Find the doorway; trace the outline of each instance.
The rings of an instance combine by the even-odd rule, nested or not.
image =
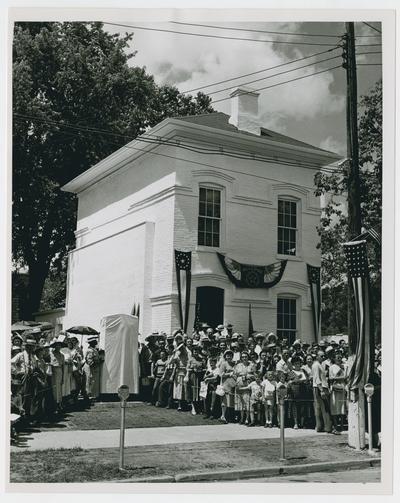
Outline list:
[[[198,306],[200,322],[205,322],[214,329],[220,324],[223,324],[224,312],[224,289],[216,287],[211,287],[205,286],[203,287],[197,287],[196,292],[196,305]]]

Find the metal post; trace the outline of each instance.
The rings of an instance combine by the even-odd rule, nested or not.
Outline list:
[[[121,415],[120,436],[120,448],[119,465],[119,469],[122,470],[124,469],[124,451],[125,429],[125,417],[126,401],[122,399],[121,404]]]
[[[369,453],[373,453],[373,440],[372,419],[372,398],[371,396],[367,396],[368,417],[368,433],[369,431],[368,440],[368,449]]]
[[[372,412],[372,397],[374,393],[374,387],[371,383],[367,383],[364,387],[364,391],[367,397],[367,403],[368,425],[368,450],[369,454],[374,454],[373,445]]]
[[[124,470],[124,451],[125,429],[125,412],[127,399],[129,398],[129,387],[126,385],[121,385],[118,389],[118,394],[121,401],[120,405],[121,409],[121,413],[120,436],[120,447],[119,466],[119,470]]]
[[[284,461],[286,460],[285,453],[285,439],[284,434],[285,428],[284,429],[285,412],[285,408],[284,399],[282,396],[280,399],[280,461]]]
[[[280,461],[286,461],[285,452],[284,424],[285,420],[285,405],[284,401],[287,396],[287,387],[285,384],[281,384],[277,389],[279,399],[280,413]]]

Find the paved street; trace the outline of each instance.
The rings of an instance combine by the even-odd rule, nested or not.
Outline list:
[[[333,473],[329,472],[322,472],[303,474],[284,475],[275,477],[266,477],[242,480],[237,480],[232,482],[249,483],[259,483],[263,482],[268,483],[298,482],[327,483],[380,483],[380,467],[373,467],[364,469],[354,470],[338,471]]]

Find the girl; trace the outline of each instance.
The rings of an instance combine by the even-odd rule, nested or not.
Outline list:
[[[274,376],[272,371],[268,371],[265,376],[262,382],[263,397],[265,413],[265,427],[272,427],[273,414],[274,410],[275,397],[276,385],[274,381]]]
[[[235,410],[237,411],[240,424],[248,424],[249,420],[250,404],[250,392],[247,388],[250,382],[250,379],[254,377],[256,370],[255,364],[249,361],[249,353],[245,351],[242,351],[241,356],[241,361],[235,366],[234,375],[239,388],[236,395],[237,399],[235,405]]]
[[[262,401],[262,393],[261,380],[260,375],[256,374],[248,379],[250,382],[247,386],[239,388],[240,391],[249,391],[250,396],[249,399],[250,406],[249,410],[250,416],[250,422],[246,425],[251,427],[256,425],[255,416],[260,417],[260,408]]]
[[[346,380],[345,373],[342,362],[342,355],[338,351],[333,358],[333,362],[329,367],[329,380],[331,385],[330,406],[334,429],[333,433],[336,433],[342,430],[344,417],[346,413],[346,403],[345,380]]]
[[[73,369],[72,353],[73,347],[73,342],[68,338],[65,342],[66,346],[61,349],[61,352],[64,356],[64,373],[62,390],[63,400],[66,404],[71,397],[72,391]]]
[[[232,410],[234,403],[234,391],[236,383],[236,380],[234,376],[234,372],[235,366],[233,362],[233,358],[234,354],[232,350],[227,350],[224,354],[224,359],[220,365],[219,370],[220,375],[221,379],[221,384],[224,393],[222,397],[222,402],[221,406],[222,410],[220,421],[226,424],[228,423],[227,416],[228,409]]]

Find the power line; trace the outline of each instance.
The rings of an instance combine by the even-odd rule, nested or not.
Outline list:
[[[119,148],[124,148],[135,151],[139,151],[151,155],[155,155],[185,162],[186,163],[193,164],[201,166],[213,168],[220,171],[225,171],[229,173],[235,173],[256,178],[270,181],[274,181],[282,183],[282,179],[278,179],[241,171],[230,168],[225,168],[211,164],[192,160],[188,159],[157,152],[150,151],[146,149],[124,145],[120,145],[116,143],[106,139],[106,143],[117,146]],[[78,133],[75,133],[69,132],[68,135],[82,136]],[[313,190],[316,186],[308,186],[302,185],[302,186]],[[340,174],[340,170],[336,170],[337,173]],[[105,177],[109,175],[105,175]]]
[[[382,32],[381,31],[370,24],[366,22],[364,22],[362,23],[374,30],[380,34],[382,34]]]
[[[252,42],[281,44],[313,46],[332,46],[328,43],[298,42],[292,41],[285,41],[258,39],[244,38],[236,37],[232,37],[217,35],[213,35],[189,32],[185,32],[165,29],[157,28],[144,27],[140,26],[123,24],[121,23],[103,22],[103,24],[108,24],[106,25],[125,27],[133,29],[145,30],[157,32],[172,33],[182,35],[195,36],[200,37],[221,39],[228,40],[248,41]],[[357,46],[379,46],[382,44],[360,44]]]
[[[357,66],[382,66],[382,63],[357,63]]]
[[[170,23],[180,25],[194,26],[225,30],[234,31],[240,31],[260,33],[276,34],[281,35],[298,36],[302,36],[332,38],[340,38],[343,34],[321,34],[301,33],[287,32],[279,31],[259,30],[247,28],[227,27],[218,26],[212,25],[201,24],[191,23],[184,22],[170,21]],[[362,35],[359,37],[377,37],[377,35]]]
[[[339,68],[341,68],[341,64],[337,66],[332,67],[322,70],[306,75],[302,76],[279,83],[273,85],[260,88],[253,90],[253,92],[269,89],[275,87],[295,81],[299,80],[313,76],[332,70]],[[229,95],[228,97],[213,101],[212,100],[212,104],[213,104],[230,99]],[[239,95],[246,94],[248,93],[244,92],[243,93],[239,93]]]
[[[334,56],[330,58],[326,58],[322,60],[313,62],[302,66],[287,70],[263,77],[242,83],[239,85],[246,85],[250,84],[271,78],[281,75],[289,73],[308,67],[312,66],[316,64],[321,63],[335,59],[336,59],[342,56]],[[234,85],[229,87],[218,90],[208,93],[206,93],[208,96],[228,90],[236,87],[236,85]]]
[[[245,160],[250,160],[270,162],[274,162],[278,164],[287,165],[322,171],[327,173],[338,172],[338,169],[326,167],[322,167],[316,164],[308,164],[301,161],[295,162],[289,161],[282,161],[275,158],[251,153],[240,154],[236,151],[230,151],[219,145],[218,148],[213,150],[208,147],[198,147],[179,141],[174,141],[167,139],[162,139],[157,136],[138,137],[133,139],[126,135],[98,129],[87,126],[86,127],[73,125],[38,117],[14,113],[13,115],[18,119],[23,120],[32,120],[54,126],[68,128],[87,133],[95,133],[123,138],[126,141],[140,141],[146,143],[167,146],[171,146],[180,148],[202,154],[222,155]],[[118,144],[120,148],[122,146]]]
[[[300,58],[293,60],[277,65],[253,72],[241,75],[210,84],[196,88],[190,89],[191,90],[181,91],[184,93],[188,93],[211,87],[231,81],[235,80],[249,76],[255,75],[266,71],[274,69],[291,64],[297,62],[301,61],[320,55],[328,53],[334,50],[337,50],[341,47],[333,47],[330,49],[322,51]]]
[[[104,24],[131,28],[158,32],[170,33],[193,36],[209,38],[213,38],[229,40],[248,41],[252,42],[265,43],[287,44],[292,45],[322,46],[330,46],[333,44],[325,43],[304,42],[286,41],[282,41],[259,39],[246,38],[217,35],[201,34],[202,33],[185,32],[172,30],[157,28],[143,27],[139,26],[129,25],[118,23],[104,22]]]

